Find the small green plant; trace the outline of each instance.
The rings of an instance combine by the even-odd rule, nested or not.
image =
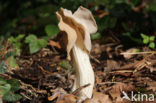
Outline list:
[[[38,52],[41,48],[46,47],[47,43],[47,41],[43,39],[38,39],[34,34],[30,34],[32,35],[27,36],[25,40],[26,41],[24,42],[29,44],[30,53],[32,54]]]
[[[26,35],[22,34],[20,34],[16,37],[11,37],[10,36],[9,41],[11,44],[12,45],[15,47],[15,53],[16,55],[20,55],[22,45],[21,41],[24,37]]]
[[[1,90],[0,95],[2,96],[2,100],[10,102],[15,102],[22,98],[22,96],[18,94],[16,94],[14,93],[20,89],[20,84],[18,80],[13,79],[7,80],[3,80],[5,79],[0,78],[0,92]]]
[[[58,34],[59,30],[58,26],[50,24],[49,24],[45,26],[45,31],[48,37],[53,38]]]
[[[74,72],[74,71],[71,65],[68,61],[61,61],[58,65],[63,68],[67,70],[69,70],[73,72]]]
[[[7,66],[5,65],[5,61],[3,59],[0,63],[0,74],[6,73],[7,71]]]
[[[91,39],[93,40],[100,39],[101,38],[101,34],[98,32],[96,33],[91,35]]]
[[[18,56],[21,54],[22,46],[22,42],[21,44],[22,38],[23,40],[25,35],[24,34],[20,34],[16,37],[13,37],[13,36],[8,39],[10,44],[11,44],[12,47],[13,45],[13,51],[12,52],[14,53],[10,53],[12,54],[8,56],[9,62],[10,67],[13,68],[18,68],[18,65],[16,63],[15,56],[19,55]]]
[[[154,40],[155,42],[155,36],[149,36],[145,34],[141,33],[141,36],[143,40],[143,43],[148,45],[150,48],[154,49],[156,44],[155,44]]]

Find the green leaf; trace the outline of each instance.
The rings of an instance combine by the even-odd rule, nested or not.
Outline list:
[[[153,42],[152,41],[149,45],[150,48],[155,49],[155,43]]]
[[[131,40],[139,44],[142,43],[142,40],[134,37],[130,35],[132,34],[129,32],[125,32],[127,33],[122,33],[122,35],[127,37]]]
[[[156,3],[154,3],[150,5],[148,9],[148,10],[152,11],[156,11]]]
[[[59,67],[60,66],[65,69],[72,71],[73,71],[72,67],[68,61],[63,61],[59,63]]]
[[[140,52],[140,49],[133,49],[133,52]]]
[[[31,34],[32,35],[27,36],[25,40],[25,43],[32,43],[37,41],[37,37],[35,35]]]
[[[16,37],[16,41],[19,41],[24,38],[25,35],[24,34],[20,34]]]
[[[2,74],[7,72],[7,66],[5,65],[5,61],[3,61],[5,60],[1,61],[0,66],[0,73],[2,73]]]
[[[15,43],[16,41],[16,40],[13,36],[8,39],[10,43]]]
[[[144,44],[148,44],[149,42],[149,38],[145,39],[143,41]]]
[[[9,63],[11,68],[17,68],[18,66],[16,63],[16,61],[14,57],[15,56],[11,56],[9,59]]]
[[[149,38],[152,43],[155,39],[155,36],[150,36]]]
[[[26,36],[25,43],[28,43],[29,45],[30,53],[32,54],[38,52],[41,48],[46,47],[47,43],[48,42],[44,39],[36,39],[38,38],[34,35],[29,35],[27,38]]]
[[[11,88],[11,85],[6,82],[4,82],[6,81],[1,78],[0,83],[0,91],[2,92],[0,92],[2,96],[9,92]]]
[[[38,44],[42,49],[42,47],[46,47],[47,43],[47,41],[43,39],[39,39],[41,40],[38,40]]]
[[[45,31],[48,36],[53,38],[58,34],[59,30],[57,26],[56,25],[48,24],[50,25],[46,25],[45,30]]]
[[[9,79],[11,80],[7,80],[7,84],[8,82],[11,86],[11,91],[16,91],[20,89],[20,84],[18,80],[14,79]]]
[[[37,52],[41,49],[40,48],[37,41],[33,42],[35,43],[30,43],[29,45],[30,53],[32,54]]]
[[[7,83],[6,80],[5,80],[1,78],[0,79],[0,85],[6,84]]]
[[[101,34],[98,32],[96,33],[91,35],[91,39],[93,40],[102,38],[101,37]]]
[[[3,96],[3,100],[6,101],[11,102],[15,102],[22,98],[22,96],[18,94],[15,94],[11,92],[8,93]]]
[[[13,37],[13,36],[9,38],[9,41],[12,43],[16,43],[20,42],[20,40],[24,38],[25,35],[24,34],[20,34],[16,37]]]
[[[149,36],[145,35],[146,34],[141,33],[141,37],[143,38],[143,42],[144,44],[148,44],[149,42]]]
[[[47,43],[47,41],[43,39],[39,39],[41,40],[38,40],[32,43],[29,43],[30,53],[32,54],[38,52],[41,48],[46,47]]]
[[[142,33],[141,32],[141,37],[144,39],[146,39],[150,37],[146,35]]]

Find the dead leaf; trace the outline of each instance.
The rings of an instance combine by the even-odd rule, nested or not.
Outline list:
[[[83,103],[112,103],[112,101],[109,97],[108,95],[98,92],[94,92],[93,94],[93,98],[92,99],[88,99]]]
[[[107,73],[114,70],[119,68],[120,66],[118,65],[120,64],[113,60],[107,60],[107,68],[103,71]]]
[[[154,92],[156,91],[156,82],[154,81],[148,81],[147,84],[149,87],[146,89],[151,90]]]
[[[61,47],[59,43],[52,40],[50,40],[48,44],[49,45],[54,46],[60,49],[61,49]]]
[[[139,50],[135,48],[131,48],[127,50],[123,53],[121,54],[123,55],[125,59],[130,59],[136,55],[132,54],[137,52],[135,51]]]
[[[49,99],[47,100],[52,101],[57,98],[57,99],[56,103],[76,103],[76,96],[75,96],[72,94],[68,94],[65,90],[61,88],[56,88],[58,89],[52,90],[50,91],[54,94],[51,96],[47,98]]]
[[[123,102],[123,100],[121,96],[123,91],[126,92],[132,91],[136,91],[133,85],[129,84],[122,83],[118,83],[114,85],[113,84],[111,91],[110,89],[109,93],[113,99],[114,100],[117,102]]]

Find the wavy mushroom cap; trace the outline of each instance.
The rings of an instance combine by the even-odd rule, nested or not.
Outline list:
[[[95,33],[97,30],[97,25],[91,12],[87,9],[81,6],[77,9],[77,11],[72,14],[73,13],[69,10],[61,8],[60,11],[56,12],[57,16],[59,20],[59,24],[58,25],[61,31],[65,31],[66,32],[68,36],[68,40],[67,47],[68,58],[70,58],[70,56],[69,55],[71,50],[75,43],[77,43],[79,47],[83,50],[87,50],[86,51],[90,52],[91,48],[91,43],[90,34]]]

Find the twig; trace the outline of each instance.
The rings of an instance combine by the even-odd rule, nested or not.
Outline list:
[[[46,94],[46,91],[42,90],[38,90],[32,86],[33,85],[27,84],[25,83],[20,80],[18,81],[22,84],[21,85],[28,87],[30,87],[33,91],[37,93],[41,93]]]
[[[94,57],[90,55],[91,59],[93,59],[96,63],[100,64],[100,61]]]
[[[78,91],[80,91],[85,88],[89,86],[91,84],[87,84],[83,86],[82,86],[77,89],[71,94],[76,95],[80,92]]]
[[[128,83],[126,82],[104,82],[100,83],[96,83],[100,85],[111,84],[117,84]]]
[[[138,54],[156,54],[156,51],[149,51],[147,52],[136,52],[130,53],[126,52],[120,53],[122,55],[129,54],[133,55]]]

